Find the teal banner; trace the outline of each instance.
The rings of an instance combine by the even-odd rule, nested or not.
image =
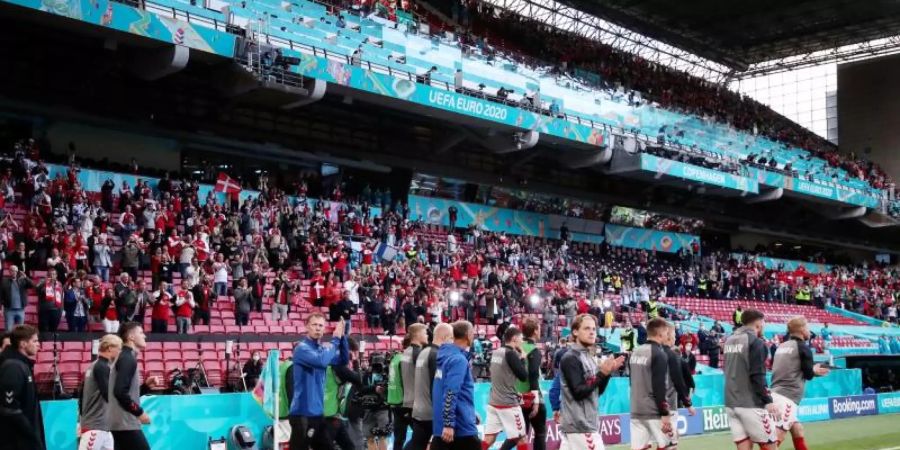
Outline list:
[[[641,169],[652,172],[658,175],[665,175],[703,183],[715,186],[737,190],[743,192],[758,193],[758,183],[752,179],[689,164],[670,160],[647,154],[641,154]]]
[[[21,6],[125,32],[228,57],[233,58],[235,50],[236,37],[229,33],[167,17],[162,17],[149,12],[109,0],[0,0]]]
[[[672,253],[676,253],[683,248],[690,249],[692,242],[700,243],[700,237],[688,234],[653,230],[649,229],[628,227],[619,225],[607,224],[605,230],[606,241],[609,245]]]
[[[437,88],[388,75],[365,70],[360,67],[307,54],[299,54],[300,64],[291,69],[302,75],[377,94],[480,119],[524,129],[537,131],[541,133],[600,147],[605,145],[606,137],[602,131],[588,126],[573,123],[563,119],[553,118],[517,108]]]
[[[878,394],[878,414],[900,413],[900,392],[888,393]]]
[[[802,422],[824,421],[830,419],[829,404],[828,398],[816,397],[808,397],[802,399],[798,408],[798,419]]]
[[[449,210],[451,206],[457,209],[456,227],[468,227],[472,225],[484,230],[519,235],[552,238],[559,238],[561,225],[565,224],[570,230],[572,240],[590,243],[602,243],[604,239],[603,232],[603,222],[494,207],[480,204],[461,202],[456,200],[410,195],[408,199],[411,220],[421,220],[427,223],[449,226]]]
[[[87,192],[100,192],[104,182],[110,180],[115,184],[116,190],[125,184],[132,188],[136,185],[138,181],[147,182],[151,189],[156,189],[160,179],[155,177],[135,175],[122,173],[81,168],[76,177],[78,181]],[[214,191],[214,186],[209,184],[199,184],[198,196],[202,204],[211,193],[217,203],[224,203],[226,199],[225,193]],[[66,177],[68,167],[55,164],[46,164],[51,180],[60,177]],[[255,199],[260,195],[259,191],[244,189],[239,193],[239,200],[242,202],[248,199]],[[338,209],[344,204],[337,202],[326,202],[331,211],[331,218],[337,221]],[[381,208],[372,206],[371,211],[373,216],[381,216]],[[311,208],[315,206],[319,200],[307,198],[307,202]],[[287,196],[290,202],[300,201],[298,197]]]
[[[801,268],[811,274],[822,274],[831,272],[833,266],[825,264],[805,262],[806,261],[791,260],[761,256],[750,256],[740,253],[732,253],[732,259],[741,260],[747,258],[760,263],[767,269],[775,270],[796,271]]]
[[[877,208],[880,204],[879,199],[873,194],[844,187],[824,184],[805,180],[756,168],[748,168],[751,174],[759,184],[773,187],[782,188],[807,195],[870,208]]]
[[[226,436],[233,425],[246,425],[260,441],[264,427],[273,423],[250,393],[176,396],[145,396],[140,402],[153,421],[143,429],[153,450],[201,450],[207,448],[209,438],[217,439]],[[724,377],[720,375],[695,375],[696,389],[693,400],[698,409],[696,418],[685,417],[678,427],[686,434],[715,431],[729,427],[720,405],[724,404]],[[827,376],[814,379],[807,384],[806,395],[800,406],[801,420],[822,420],[829,410],[827,397],[857,395],[861,393],[860,370],[836,370]],[[599,408],[603,415],[606,444],[629,441],[628,424],[630,389],[629,378],[613,377],[600,399]],[[77,400],[41,402],[48,449],[73,449],[77,447]],[[483,429],[491,383],[484,382],[475,384],[475,409],[482,421],[479,430]],[[885,394],[879,400],[879,413],[900,411],[900,394]],[[552,380],[541,380],[543,395],[548,395]],[[618,427],[612,416],[621,415]],[[501,438],[493,448],[500,448]],[[548,420],[552,418],[548,407]]]

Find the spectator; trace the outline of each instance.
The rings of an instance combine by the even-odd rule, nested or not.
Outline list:
[[[279,271],[273,283],[274,292],[273,295],[272,320],[277,322],[287,320],[292,300],[293,292],[295,285],[288,280],[285,272]]]
[[[168,322],[170,317],[173,300],[173,295],[166,282],[161,282],[158,290],[153,295],[153,303],[151,315],[151,333],[168,333]]]
[[[195,305],[192,323],[195,325],[201,323],[205,325],[210,325],[210,312],[211,306],[215,303],[217,296],[213,288],[210,284],[208,276],[203,276],[201,283],[197,285],[192,289],[192,293]]]
[[[25,311],[28,301],[27,289],[34,286],[34,284],[17,265],[10,265],[7,270],[9,276],[3,278],[0,282],[0,297],[4,311],[5,330],[12,330],[15,325],[20,325],[24,323],[25,315]]]
[[[235,315],[236,325],[241,326],[247,326],[249,322],[249,318],[253,301],[251,292],[248,286],[247,279],[241,277],[238,288],[234,289],[233,294],[235,305]]]
[[[112,288],[107,288],[104,293],[100,309],[100,314],[102,318],[102,323],[105,333],[117,333],[120,326],[120,309]]]
[[[0,404],[5,412],[4,418],[0,423],[0,430],[6,447],[12,450],[44,450],[41,416],[35,388],[33,368],[40,346],[37,329],[27,325],[18,325],[11,331],[9,347],[4,350],[0,359],[0,392],[6,393],[0,399]]]
[[[190,288],[190,282],[185,279],[182,283],[182,289],[176,295],[174,304],[176,316],[176,332],[179,334],[186,334],[190,331],[191,321],[196,304]]]
[[[260,353],[259,351],[253,351],[250,359],[244,365],[242,374],[244,378],[246,386],[250,389],[256,386],[262,372],[263,364]]]
[[[112,265],[112,261],[110,253],[110,247],[106,244],[106,237],[100,236],[97,242],[92,248],[93,260],[93,265],[95,272],[95,274],[99,276],[103,282],[109,282],[109,270]]]
[[[38,309],[39,329],[42,332],[49,332],[56,333],[61,319],[63,302],[63,286],[57,279],[56,271],[47,271],[47,278],[36,287],[39,307]]]

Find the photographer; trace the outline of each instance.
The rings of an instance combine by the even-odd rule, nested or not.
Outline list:
[[[357,392],[353,392],[352,386],[350,395],[351,401],[347,415],[353,429],[353,424],[361,422],[360,433],[367,445],[368,449],[386,450],[386,438],[391,434],[389,410],[385,395],[389,369],[387,356],[382,353],[373,353],[370,358],[368,369],[364,371],[362,388]]]

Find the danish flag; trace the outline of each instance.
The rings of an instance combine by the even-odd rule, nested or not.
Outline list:
[[[219,172],[218,177],[214,190],[218,192],[224,192],[228,194],[238,193],[242,190],[240,184],[235,180],[230,177],[224,172]]]

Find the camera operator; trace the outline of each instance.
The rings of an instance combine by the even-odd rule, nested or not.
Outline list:
[[[453,330],[451,324],[441,323],[434,328],[433,341],[420,352],[415,364],[415,391],[412,414],[412,426],[413,432],[411,438],[403,450],[414,450],[425,449],[431,440],[433,423],[432,382],[435,377],[437,366],[437,352],[439,347],[445,343],[452,342]]]
[[[363,383],[358,392],[353,392],[351,387],[351,403],[348,409],[348,417],[351,422],[352,429],[354,421],[361,423],[360,434],[364,439],[359,440],[366,442],[369,450],[386,450],[386,438],[391,434],[389,410],[385,395],[389,369],[387,356],[382,353],[373,353],[370,357],[369,366],[364,372],[362,377]],[[399,360],[399,353],[395,355]]]

